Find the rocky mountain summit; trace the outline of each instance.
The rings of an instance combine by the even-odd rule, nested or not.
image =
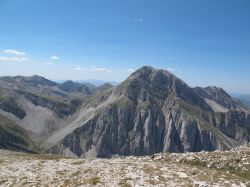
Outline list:
[[[210,187],[246,187],[250,186],[250,151],[249,147],[242,147],[233,150],[227,151],[204,152],[196,153],[163,153],[140,157],[131,156],[127,157],[119,157],[107,159],[87,159],[69,158],[56,155],[36,154],[27,154],[8,151],[4,150],[0,150],[0,186],[92,186],[119,186],[123,187],[142,186],[167,186],[174,187],[179,186]]]
[[[151,67],[144,66],[132,74],[122,83],[114,87],[108,83],[98,87],[87,84],[75,83],[71,81],[59,84],[38,76],[26,77],[0,77],[0,114],[14,123],[29,135],[30,140],[37,145],[31,151],[53,153],[73,157],[102,157],[109,158],[115,155],[124,156],[132,155],[136,156],[151,155],[164,152],[190,152],[225,150],[248,143],[250,139],[250,109],[239,101],[231,97],[221,88],[214,87],[200,88],[191,88],[183,81],[168,71],[155,69]]]
[[[109,157],[113,155],[149,155],[160,152],[197,152],[203,150],[212,151],[218,149],[224,150],[242,144],[249,142],[250,118],[248,108],[226,94],[224,90],[215,88],[211,89],[206,88],[203,90],[208,96],[210,103],[200,90],[190,88],[187,84],[169,72],[164,70],[159,70],[149,67],[143,67],[134,73],[126,80],[112,90],[107,99],[103,101],[104,105],[96,110],[96,114],[91,118],[66,136],[48,150],[53,153],[58,153],[70,156],[85,157]],[[226,108],[226,110],[220,111],[214,109],[214,105],[220,108]]]

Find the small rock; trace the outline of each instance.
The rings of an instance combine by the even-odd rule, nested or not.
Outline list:
[[[233,187],[239,187],[237,184],[233,183],[232,186]]]
[[[188,176],[186,173],[182,172],[177,172],[177,175],[179,175],[179,177],[183,178],[187,178]]]
[[[208,183],[205,181],[203,181],[199,183],[199,187],[208,187]]]
[[[155,176],[154,179],[154,180],[158,180],[159,178],[159,176]]]
[[[196,168],[193,168],[191,171],[192,176],[193,175],[197,175],[199,172],[200,171]]]
[[[228,181],[224,181],[223,184],[226,185],[230,185],[230,182]]]
[[[240,187],[247,187],[246,184],[242,183],[240,183]]]

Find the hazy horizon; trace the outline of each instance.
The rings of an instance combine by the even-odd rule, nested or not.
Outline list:
[[[151,66],[160,69],[167,69],[193,87],[198,86],[204,87],[209,86],[218,86],[231,93],[250,94],[250,88],[249,84],[250,78],[250,1],[245,0],[239,1],[234,0],[210,1],[204,1],[192,0],[187,2],[164,0],[156,1],[131,0],[119,2],[114,0],[101,1],[91,0],[77,1],[60,0],[48,1],[50,0],[36,1],[1,0],[0,5],[0,20],[2,24],[0,31],[0,76],[11,76],[20,75],[24,76],[39,75],[52,80],[86,80],[91,79],[120,82],[124,80],[135,70],[145,65]]]

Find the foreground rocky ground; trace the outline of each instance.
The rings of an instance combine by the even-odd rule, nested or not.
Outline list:
[[[239,186],[241,187],[250,186],[250,148],[245,147],[234,150],[223,152],[218,151],[209,153],[207,152],[178,154],[157,154],[150,157],[132,157],[105,159],[79,159],[65,158],[55,155],[36,155],[13,152],[4,150],[0,150],[0,186],[90,186],[94,185],[101,186],[121,186],[125,187],[134,186],[199,186],[203,187],[208,186]]]

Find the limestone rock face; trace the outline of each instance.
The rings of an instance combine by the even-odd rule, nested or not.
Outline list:
[[[134,73],[125,81],[113,89],[110,95],[112,102],[108,103],[94,113],[97,113],[88,121],[70,133],[50,148],[49,152],[64,154],[65,150],[68,149],[78,157],[110,157],[114,155],[149,155],[160,152],[197,152],[203,150],[212,151],[218,149],[224,150],[242,144],[249,142],[250,138],[249,136],[250,132],[249,109],[231,97],[221,89],[215,88],[198,88],[192,89],[184,82],[169,72],[164,70],[159,70],[149,67],[143,67]],[[216,112],[209,102],[206,99],[213,101],[218,105],[227,109],[227,112]]]
[[[213,109],[213,106],[211,106],[212,103],[208,101],[212,101],[219,106],[221,106],[221,108],[225,108],[227,111],[230,110],[249,110],[249,108],[243,104],[238,100],[234,98],[233,98],[221,88],[215,87],[216,86],[213,86],[204,88],[197,87],[193,89],[193,90],[203,98],[207,101],[206,102],[210,103],[210,105]]]

